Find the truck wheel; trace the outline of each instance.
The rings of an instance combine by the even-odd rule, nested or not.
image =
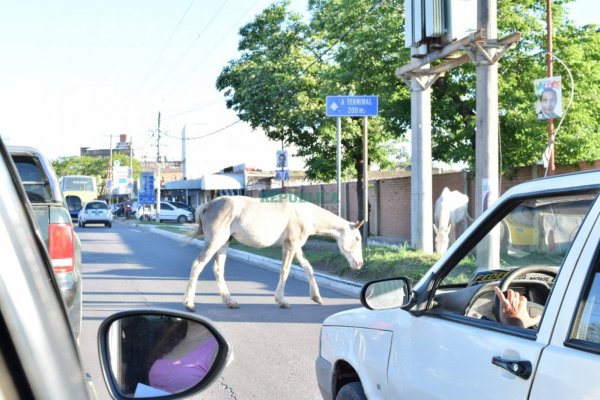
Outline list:
[[[105,222],[105,227],[112,228],[112,224],[111,222],[107,222],[106,224]]]
[[[360,382],[352,382],[343,386],[338,393],[335,400],[368,400],[364,393],[364,391]]]
[[[181,224],[187,222],[187,218],[183,215],[180,215],[177,219],[177,223]]]

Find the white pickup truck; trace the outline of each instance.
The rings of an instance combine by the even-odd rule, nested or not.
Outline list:
[[[365,284],[361,294],[362,308],[334,314],[323,322],[316,368],[319,386],[324,399],[530,399],[585,399],[600,398],[600,205],[600,171],[591,171],[530,181],[510,189],[475,221],[415,286],[407,278],[394,278]],[[527,329],[499,322],[498,300],[494,290],[497,285],[503,292],[510,288],[526,298],[531,318],[542,316],[539,323]]]

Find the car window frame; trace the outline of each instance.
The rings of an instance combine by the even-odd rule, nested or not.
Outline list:
[[[442,258],[438,267],[423,277],[414,293],[416,302],[405,309],[419,316],[426,315],[480,328],[508,333],[513,335],[535,340],[538,334],[538,330],[520,328],[496,322],[464,316],[441,309],[434,309],[436,292],[445,278],[458,264],[462,260],[510,213],[524,202],[541,198],[561,197],[596,191],[595,197],[582,222],[575,237],[577,237],[582,226],[596,202],[600,201],[600,188],[595,183],[578,187],[552,190],[540,190],[521,195],[516,195],[506,199],[500,204],[485,211],[480,222],[475,230],[475,224],[471,225],[447,252]],[[558,280],[563,269],[562,266],[571,250],[570,245],[561,263],[561,267],[555,279]],[[552,295],[554,286],[549,295],[549,300]],[[456,250],[452,252],[456,245]]]
[[[574,338],[575,333],[579,328],[584,310],[595,278],[600,279],[600,242],[596,248],[594,257],[590,263],[581,292],[577,302],[577,307],[572,317],[568,331],[568,336],[563,343],[565,347],[569,347],[575,349],[586,352],[600,355],[600,341],[596,343],[587,340]]]

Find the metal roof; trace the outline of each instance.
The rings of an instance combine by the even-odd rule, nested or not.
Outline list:
[[[245,189],[246,183],[246,177],[245,173],[228,173],[224,174],[216,174],[206,175],[199,179],[187,180],[180,180],[165,182],[164,188],[167,190],[180,190],[184,189],[193,190],[213,190],[236,189]]]

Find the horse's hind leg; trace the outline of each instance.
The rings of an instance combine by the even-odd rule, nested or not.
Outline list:
[[[184,297],[183,304],[187,310],[194,312],[195,310],[194,300],[197,281],[202,271],[210,259],[214,255],[221,245],[210,241],[206,246],[202,253],[194,261],[192,265],[190,276]]]
[[[236,302],[231,296],[224,277],[224,271],[226,258],[228,247],[228,242],[217,251],[213,265],[213,270],[217,283],[222,300],[225,305],[230,308],[239,308],[239,303]]]
[[[283,248],[283,257],[281,269],[279,282],[275,294],[275,302],[282,308],[289,308],[289,303],[285,300],[284,293],[285,282],[286,282],[294,255],[294,251],[290,248]]]
[[[310,287],[310,291],[311,299],[318,304],[322,304],[322,300],[317,283],[314,277],[313,269],[309,261],[305,258],[301,249],[297,249],[295,254],[298,261],[303,268],[307,276]]]

